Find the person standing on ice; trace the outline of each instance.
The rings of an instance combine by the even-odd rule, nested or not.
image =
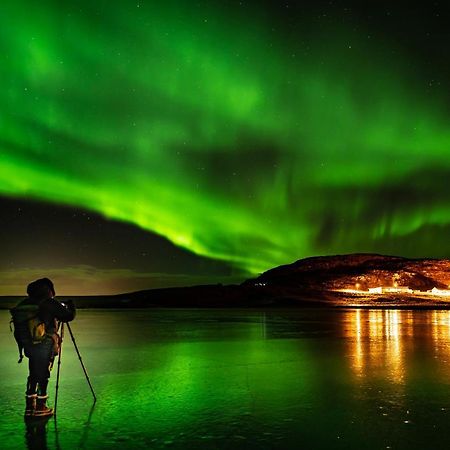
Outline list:
[[[27,381],[25,417],[38,417],[49,416],[53,415],[53,409],[48,407],[46,403],[48,398],[47,387],[54,359],[59,353],[60,338],[57,333],[60,323],[72,321],[75,317],[75,307],[72,301],[62,303],[54,299],[55,291],[52,281],[47,278],[42,278],[30,283],[27,288],[28,297],[19,303],[15,308],[11,309],[12,319],[14,326],[14,334],[19,347],[20,356],[19,363],[22,359],[22,348],[29,361],[29,373]]]

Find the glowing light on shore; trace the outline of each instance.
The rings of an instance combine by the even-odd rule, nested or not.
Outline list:
[[[435,287],[429,291],[414,290],[408,287],[404,287],[400,286],[396,287],[387,286],[389,287],[377,286],[379,287],[368,288],[368,290],[354,289],[337,289],[333,292],[339,292],[363,296],[376,296],[393,294],[402,295],[422,297],[426,296],[433,297],[450,297],[450,290],[438,289]]]

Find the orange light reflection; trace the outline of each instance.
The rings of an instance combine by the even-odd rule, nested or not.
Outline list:
[[[351,346],[351,369],[357,376],[378,375],[388,376],[395,383],[402,383],[404,378],[404,364],[402,350],[401,328],[403,324],[399,311],[393,310],[359,310],[348,311],[346,332]]]
[[[397,384],[403,384],[408,374],[407,371],[408,363],[413,371],[414,358],[424,355],[431,360],[435,361],[433,365],[436,375],[445,379],[450,379],[450,349],[450,311],[437,310],[431,311],[373,310],[363,310],[358,309],[346,311],[344,332],[348,342],[351,371],[358,377],[379,377]]]

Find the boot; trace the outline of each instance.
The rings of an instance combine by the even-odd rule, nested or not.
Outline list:
[[[48,396],[49,395],[41,396],[38,395],[36,399],[36,407],[34,415],[35,417],[48,416],[53,415],[53,409],[48,407],[47,407],[46,403]]]
[[[35,414],[36,406],[36,401],[37,397],[36,393],[31,395],[26,395],[26,406],[24,416],[26,417],[30,417],[34,415]]]

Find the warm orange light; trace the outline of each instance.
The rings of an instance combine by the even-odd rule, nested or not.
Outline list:
[[[414,290],[406,286],[400,286],[396,283],[394,283],[394,286],[384,286],[370,287],[366,290],[360,290],[360,283],[355,283],[355,289],[350,288],[346,289],[337,289],[333,291],[340,292],[352,294],[356,294],[364,296],[373,295],[392,294],[413,296],[422,297],[430,296],[433,297],[450,297],[450,289],[439,289],[435,287],[433,289],[425,291]]]

